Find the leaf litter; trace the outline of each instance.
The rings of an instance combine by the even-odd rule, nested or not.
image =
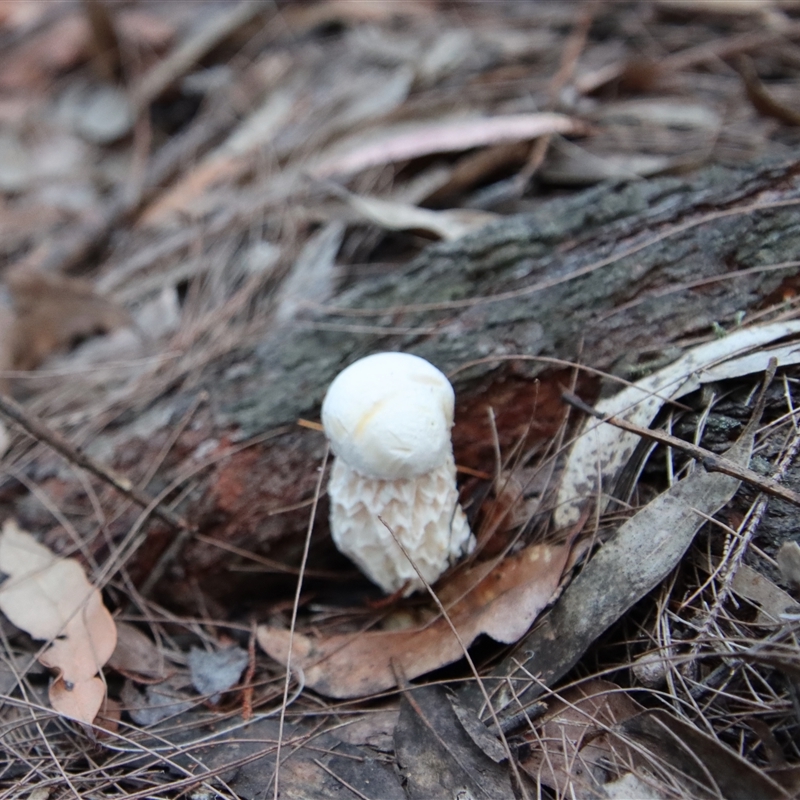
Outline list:
[[[794,152],[796,20],[792,5],[693,2],[599,8],[581,43],[575,11],[558,4],[470,4],[454,12],[435,2],[340,2],[218,5],[201,21],[191,3],[105,7],[112,28],[111,83],[97,53],[97,30],[78,8],[0,3],[4,56],[0,103],[4,148],[0,173],[4,311],[17,274],[35,282],[15,310],[21,334],[0,336],[0,377],[54,425],[110,459],[114,450],[97,433],[132,414],[149,448],[128,441],[119,469],[157,492],[212,440],[224,454],[229,431],[208,433],[206,411],[178,412],[174,437],[147,416],[154,399],[197,380],[205,367],[275,328],[282,337],[313,319],[313,308],[367,274],[391,271],[428,241],[419,232],[456,240],[496,217],[537,205],[540,182],[556,188],[690,169],[702,163],[743,164],[758,156]],[[734,485],[717,474],[670,464],[666,486],[653,478],[653,461],[643,468],[629,523],[619,524],[620,510],[585,518],[574,550],[545,538],[550,495],[537,496],[529,514],[509,513],[511,547],[502,558],[456,570],[436,588],[457,628],[478,655],[493,641],[538,648],[525,668],[547,683],[549,712],[540,726],[530,706],[517,745],[552,722],[570,733],[568,745],[548,742],[552,792],[585,792],[582,756],[608,796],[689,797],[728,770],[745,790],[772,797],[778,777],[791,786],[791,766],[779,772],[764,755],[769,747],[797,762],[782,675],[792,675],[792,607],[792,551],[747,549],[764,508],[728,503],[715,524],[725,550],[701,559],[718,541],[697,530],[700,509],[709,514]],[[3,468],[25,478],[60,516],[43,538],[58,552],[77,543],[110,579],[109,602],[141,613],[118,625],[118,645],[106,664],[110,706],[120,698],[129,705],[88,773],[74,730],[47,721],[47,762],[39,733],[4,736],[3,748],[16,763],[34,766],[19,776],[22,792],[67,777],[80,793],[114,785],[136,796],[161,796],[195,784],[226,797],[260,797],[273,779],[278,664],[251,649],[243,667],[251,620],[234,627],[237,646],[220,629],[237,611],[197,592],[198,623],[131,591],[160,536],[152,524],[145,542],[116,497],[13,434]],[[407,693],[399,725],[397,702],[384,698],[379,733],[363,734],[405,769],[408,789],[360,741],[318,737],[316,727],[367,716],[368,704],[328,705],[307,688],[355,698],[397,685],[390,655],[411,679],[450,663],[445,676],[460,675],[461,645],[430,606],[332,611],[313,584],[302,604],[293,682],[288,734],[295,749],[280,771],[282,797],[340,797],[349,784],[364,796],[434,796],[428,754],[436,752],[454,789],[488,790],[474,766],[491,761],[492,791],[510,797],[500,739],[476,714],[474,699]],[[784,366],[796,363],[792,320],[748,327],[751,352],[732,358],[739,331],[687,356],[705,368],[679,360],[656,389],[645,380],[602,413],[631,413],[646,427],[682,382],[682,405],[702,382],[713,418],[720,388],[763,370],[772,355]],[[626,653],[613,662],[615,694],[643,690],[631,666],[642,653],[656,653],[662,710],[637,724],[606,719],[602,701],[588,710],[591,743],[580,739],[561,704],[583,702],[553,677],[566,650],[589,673],[609,667],[596,643],[605,621],[617,622]],[[615,431],[599,478],[597,453],[569,456],[581,493],[558,497],[554,528],[578,525],[583,504],[612,485],[636,442]],[[30,647],[15,633],[10,645],[12,712],[41,699],[42,674],[23,670]],[[287,631],[280,603],[256,614],[259,640],[285,656]],[[272,517],[230,525],[239,553],[256,552],[275,532]],[[63,713],[90,722],[88,707],[56,680],[51,700]],[[576,629],[546,640],[577,596],[592,613]],[[700,771],[662,744],[667,729],[694,743]],[[191,654],[223,654],[237,654],[230,669],[214,662],[192,685]],[[783,434],[791,439],[793,371],[786,369]],[[322,173],[338,180],[349,207],[331,204]],[[0,500],[14,518],[16,489],[4,472]],[[229,770],[238,732],[249,741],[245,764]],[[516,714],[532,677],[514,673]],[[552,572],[524,562],[536,552],[552,555]],[[84,679],[96,704],[102,662]],[[675,547],[649,551],[669,533],[675,525]],[[212,712],[198,694],[226,693]],[[627,759],[632,743],[645,744],[651,755]],[[490,659],[477,659],[488,686],[493,687]],[[232,481],[219,489],[228,503],[241,489]],[[241,722],[226,718],[241,692]],[[766,431],[758,447],[782,451]],[[633,564],[626,540],[640,549],[642,565]],[[411,737],[390,742],[390,733],[412,729]],[[299,473],[311,463],[308,455],[289,468]],[[603,604],[591,592],[610,585]],[[781,295],[791,313],[791,286]],[[442,731],[455,737],[442,751]]]

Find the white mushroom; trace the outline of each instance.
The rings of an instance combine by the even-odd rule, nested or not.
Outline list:
[[[358,360],[340,373],[330,386],[322,405],[322,422],[335,456],[329,484],[331,534],[338,549],[352,559],[372,581],[389,594],[405,586],[405,596],[424,586],[409,558],[430,585],[456,560],[476,546],[465,515],[458,502],[455,467],[450,436],[454,409],[454,392],[447,378],[426,360],[406,353],[380,353]],[[405,555],[393,537],[401,542],[409,557]]]

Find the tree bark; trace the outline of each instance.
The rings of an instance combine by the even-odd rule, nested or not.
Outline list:
[[[783,299],[776,290],[799,270],[795,263],[776,270],[771,265],[795,260],[800,248],[800,215],[794,202],[800,195],[800,166],[794,163],[735,170],[713,167],[694,176],[602,186],[545,203],[534,213],[510,217],[454,242],[434,245],[392,276],[361,281],[344,289],[330,304],[336,308],[269,336],[247,359],[256,361],[250,378],[239,385],[213,382],[223,421],[251,433],[285,423],[317,407],[331,378],[348,362],[375,349],[405,349],[424,356],[448,372],[479,358],[487,362],[458,374],[454,382],[461,398],[485,389],[485,381],[512,373],[531,378],[553,367],[547,364],[512,365],[498,360],[516,354],[574,359],[602,371],[665,351],[687,337],[707,335],[715,324],[727,329],[738,323],[737,315]],[[444,308],[402,311],[399,307],[438,303]],[[762,210],[751,210],[758,202],[769,205]]]

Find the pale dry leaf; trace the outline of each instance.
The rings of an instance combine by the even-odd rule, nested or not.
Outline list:
[[[605,783],[603,787],[605,795],[608,800],[646,800],[666,800],[673,795],[666,790],[662,791],[644,780],[633,773],[629,772],[615,780]]]
[[[120,696],[123,706],[135,723],[142,726],[150,726],[191,709],[196,704],[182,692],[182,679],[174,677],[158,685],[147,685],[141,693],[130,680],[126,681],[121,691]]]
[[[782,545],[777,555],[777,560],[783,579],[791,586],[795,588],[800,588],[800,545],[795,541],[786,541]]]
[[[82,567],[73,559],[61,559],[10,520],[4,524],[0,538],[0,570],[9,576],[0,588],[0,609],[12,622],[35,638],[51,641],[50,645],[39,658],[41,663],[59,671],[59,678],[51,688],[51,701],[56,711],[88,723],[94,719],[105,695],[104,683],[96,675],[113,653],[116,643],[116,627],[113,619],[103,604],[100,592],[90,584]]]
[[[127,94],[119,88],[105,85],[78,85],[66,91],[61,103],[61,112],[70,123],[75,132],[89,142],[101,145],[110,145],[128,134],[132,129],[135,119]]]
[[[143,677],[148,680],[156,681],[166,679],[169,674],[163,654],[152,640],[138,628],[128,623],[117,622],[117,641],[115,649],[108,661],[108,665],[128,677],[132,674]]]
[[[597,403],[595,408],[602,415],[616,417],[646,428],[667,400],[676,399],[695,390],[704,383],[763,371],[774,355],[780,366],[800,361],[800,345],[794,344],[771,350],[762,348],[774,341],[800,332],[800,321],[788,321],[740,329],[722,338],[693,348],[667,367],[627,387],[613,396]],[[582,504],[596,495],[599,489],[607,489],[632,454],[639,441],[638,436],[594,419],[587,419],[569,456],[558,492],[554,521],[557,527],[566,527],[578,521]],[[604,497],[599,504],[602,512],[609,498]]]
[[[431,210],[398,201],[348,194],[347,201],[354,210],[371,222],[385,229],[392,230],[408,230],[417,229],[430,232],[447,241],[451,241],[482,228],[501,217],[493,213],[470,209]]]
[[[445,619],[440,617],[427,626],[408,630],[342,634],[317,638],[295,632],[292,653],[292,663],[303,670],[306,685],[325,695],[341,698],[363,696],[395,686],[394,662],[410,680],[457,660],[464,655],[461,645]],[[464,646],[469,646],[479,634],[485,634],[502,643],[513,644],[523,635],[556,592],[569,552],[569,547],[538,544],[508,557],[487,573],[487,564],[478,564],[460,572],[443,586],[439,595]],[[288,630],[262,625],[257,630],[258,643],[275,660],[286,664],[290,637]]]
[[[720,116],[714,109],[705,104],[685,102],[671,99],[656,100],[648,99],[635,99],[605,105],[592,116],[593,121],[608,123],[612,122],[673,128],[683,131],[689,131],[693,129],[703,129],[717,133],[722,123]]]
[[[656,6],[662,9],[677,12],[723,15],[750,15],[761,14],[768,9],[778,7],[776,0],[657,0]]]
[[[333,735],[344,742],[354,745],[366,745],[376,750],[392,754],[394,747],[393,734],[397,724],[400,710],[395,709],[377,710],[348,718],[346,723],[332,731]]]
[[[425,123],[399,129],[395,128],[383,132],[375,139],[348,148],[347,153],[329,155],[312,169],[312,174],[321,178],[337,175],[349,175],[374,166],[417,158],[437,153],[456,152],[503,142],[531,140],[547,134],[574,134],[583,131],[582,123],[566,115],[547,112],[463,119],[440,123]]]
[[[661,155],[626,153],[597,154],[583,148],[561,144],[554,146],[540,172],[541,179],[550,184],[566,186],[583,186],[606,180],[627,180],[657,175],[673,166],[673,158]]]
[[[234,646],[221,650],[210,652],[196,647],[192,647],[189,654],[188,662],[193,686],[200,694],[209,696],[212,703],[218,702],[220,693],[227,691],[237,684],[248,663],[249,658],[247,650]]]
[[[303,308],[315,303],[325,303],[334,291],[335,259],[341,246],[346,227],[340,221],[331,221],[308,239],[288,274],[276,292],[275,305],[275,319],[280,324],[285,324],[294,320]]]
[[[800,605],[786,592],[776,585],[764,575],[745,564],[739,564],[731,585],[736,594],[757,604],[759,608],[759,612],[754,624],[772,627],[783,624],[782,615],[787,612],[796,614],[800,609]]]

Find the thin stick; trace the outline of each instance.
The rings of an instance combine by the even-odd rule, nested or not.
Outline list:
[[[138,489],[125,477],[96,461],[48,426],[39,418],[31,414],[13,400],[4,394],[0,394],[0,412],[18,424],[31,436],[38,441],[44,442],[70,462],[90,472],[111,485],[123,495],[143,508],[148,508],[153,502],[153,498]],[[156,505],[152,513],[173,527],[191,531],[195,528],[181,517],[168,509]]]
[[[688,442],[659,430],[645,428],[613,416],[604,416],[570,392],[563,392],[562,399],[568,404],[595,418],[638,436],[675,448],[701,463],[707,471],[725,474],[750,484],[765,493],[787,501],[800,507],[800,495],[775,481],[701,447]],[[757,419],[760,415],[758,406],[763,405],[763,393],[752,419]]]
[[[291,679],[291,662],[293,641],[301,595],[304,573],[308,557],[312,532],[328,459],[329,451],[327,444],[320,470],[303,550],[293,605],[286,662],[286,675],[280,714],[274,777],[274,800],[278,800],[280,795],[279,782],[279,772],[286,710]]]

